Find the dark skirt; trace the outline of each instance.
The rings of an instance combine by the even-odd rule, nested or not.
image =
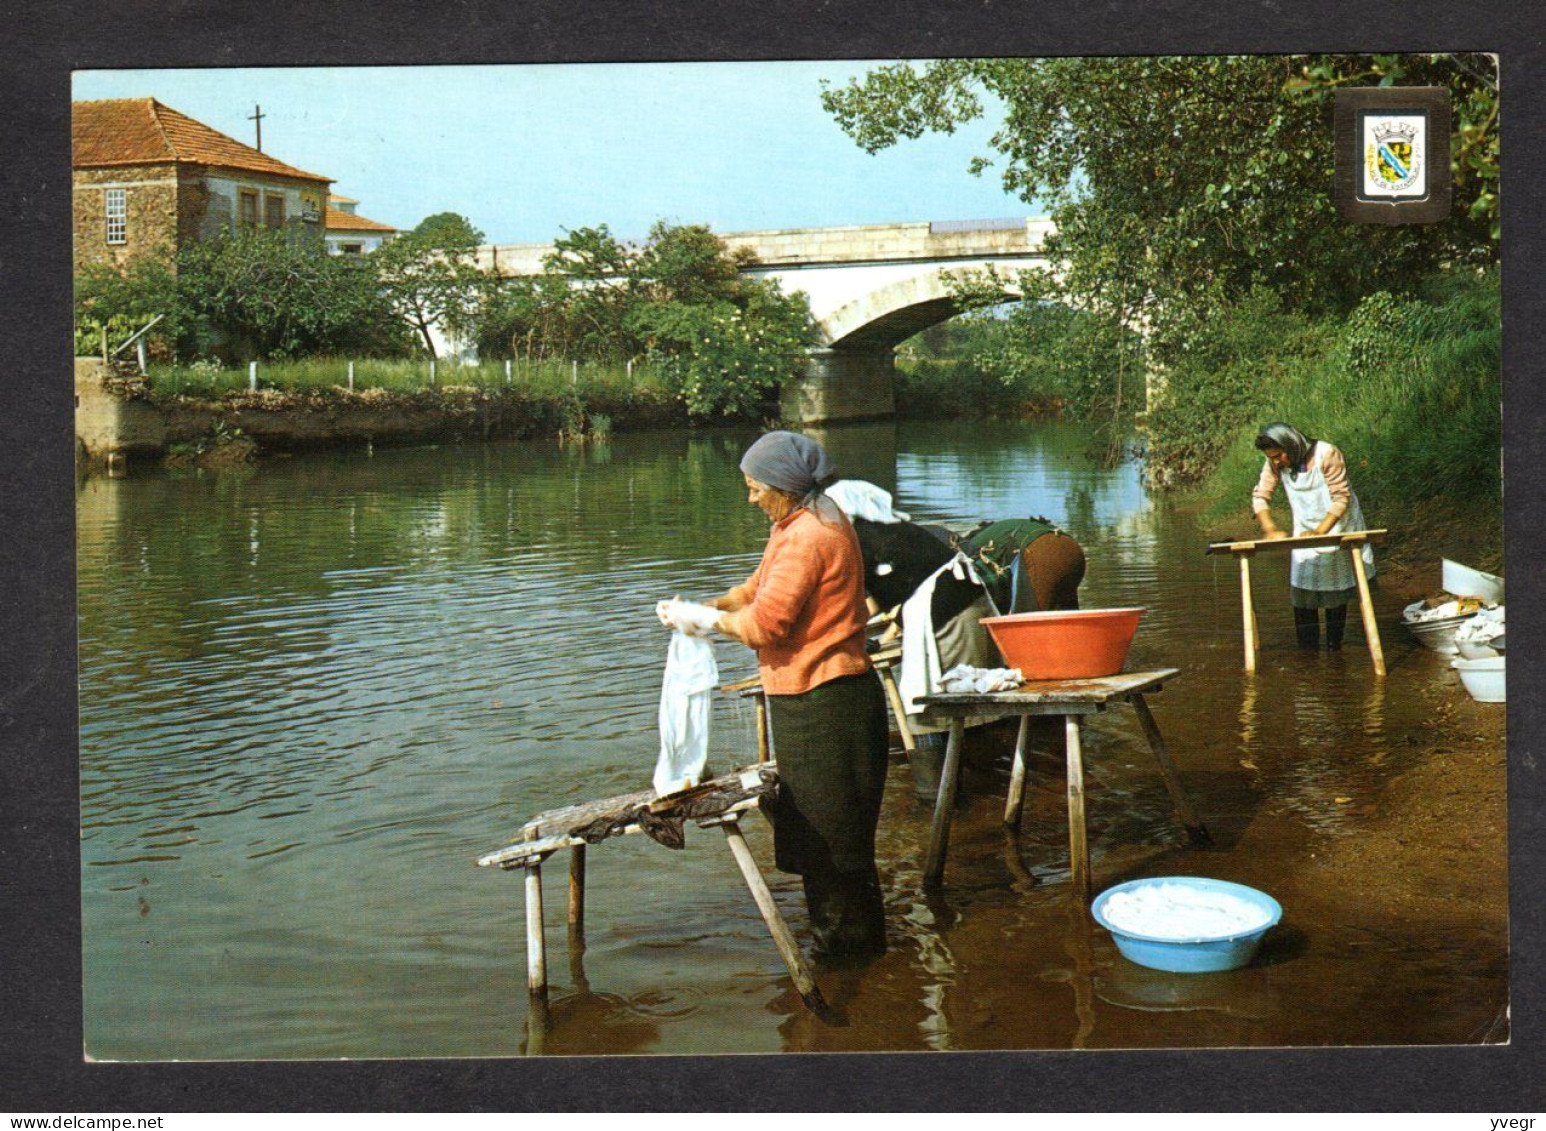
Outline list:
[[[887,767],[887,717],[883,689],[874,673],[835,678],[800,695],[771,695],[767,698],[773,745],[780,778],[779,800],[770,810],[774,825],[776,866],[780,871],[799,875],[832,873],[865,874],[873,873],[875,837]]]

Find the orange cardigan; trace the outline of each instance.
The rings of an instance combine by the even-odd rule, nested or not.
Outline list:
[[[836,525],[827,525],[803,507],[774,525],[760,564],[752,576],[728,595],[739,608],[727,614],[741,638],[757,651],[764,692],[771,695],[797,695],[836,678],[871,671],[871,664],[865,649],[865,627],[868,619],[861,552],[856,534],[846,518]]]

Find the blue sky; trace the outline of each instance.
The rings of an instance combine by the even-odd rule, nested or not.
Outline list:
[[[975,178],[966,169],[971,156],[987,153],[996,113],[949,136],[926,136],[871,157],[849,140],[819,106],[819,79],[842,81],[873,63],[813,62],[82,71],[74,76],[75,99],[150,96],[251,145],[253,104],[262,103],[264,151],[290,164],[335,178],[334,191],[360,200],[359,213],[405,228],[438,211],[461,211],[497,243],[546,242],[566,229],[605,223],[623,238],[640,238],[658,217],[681,223],[706,222],[717,231],[1031,215],[1038,211],[1002,191],[996,171]]]

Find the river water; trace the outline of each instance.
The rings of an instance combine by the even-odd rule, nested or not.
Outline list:
[[[1507,993],[1506,940],[1494,932],[1407,934],[1352,925],[1375,892],[1316,890],[1295,865],[1357,833],[1370,796],[1432,751],[1425,695],[1451,674],[1404,638],[1382,602],[1390,680],[1372,677],[1355,615],[1343,655],[1306,657],[1293,650],[1284,568],[1257,567],[1264,647],[1256,679],[1241,673],[1237,575],[1210,557],[1194,521],[1148,494],[1134,465],[1102,470],[1085,455],[1090,439],[1067,425],[857,426],[824,436],[844,468],[890,487],[915,518],[965,526],[979,518],[1045,513],[1084,541],[1090,561],[1083,604],[1148,607],[1129,664],[1183,669],[1151,703],[1218,847],[1186,849],[1130,711],[1113,711],[1087,726],[1086,755],[1094,884],[1180,872],[1247,881],[1279,895],[1287,915],[1253,968],[1213,977],[1163,975],[1131,965],[1071,906],[1060,760],[1049,750],[1033,759],[1023,831],[1012,840],[1000,828],[1007,745],[989,735],[966,766],[944,894],[926,894],[920,876],[929,819],[895,757],[878,846],[893,949],[867,971],[822,976],[847,1025],[830,1027],[804,1012],[719,834],[693,829],[682,853],[633,837],[591,850],[584,964],[565,958],[561,866],[549,868],[550,1017],[528,1024],[521,879],[472,864],[541,810],[646,787],[656,754],[655,715],[666,641],[651,612],[658,597],[717,593],[751,572],[768,527],[746,503],[735,461],[753,433],[627,435],[584,449],[543,443],[338,452],[267,461],[258,469],[84,480],[78,495],[82,883],[86,1052],[105,1060],[1426,1043],[1494,1040]],[[726,697],[715,705],[715,763],[750,762],[756,746],[749,707]],[[805,925],[796,881],[768,872],[797,936]],[[751,654],[727,641],[716,646],[726,681],[755,671]],[[749,842],[770,870],[767,829],[749,822]]]

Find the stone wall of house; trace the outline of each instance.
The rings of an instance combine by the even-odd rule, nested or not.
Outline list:
[[[169,164],[74,170],[73,179],[73,216],[74,262],[76,270],[94,262],[120,266],[146,253],[169,253],[177,238],[179,219],[179,190],[176,166]],[[124,188],[127,218],[124,244],[107,243],[106,189]]]
[[[194,169],[199,176],[205,201],[200,224],[186,233],[191,238],[207,238],[219,232],[232,230],[239,215],[239,202],[242,191],[255,192],[258,198],[258,219],[261,227],[265,219],[264,196],[280,196],[284,199],[285,229],[297,238],[322,243],[327,183],[269,176],[237,170],[215,169]],[[316,218],[307,221],[308,214]]]

